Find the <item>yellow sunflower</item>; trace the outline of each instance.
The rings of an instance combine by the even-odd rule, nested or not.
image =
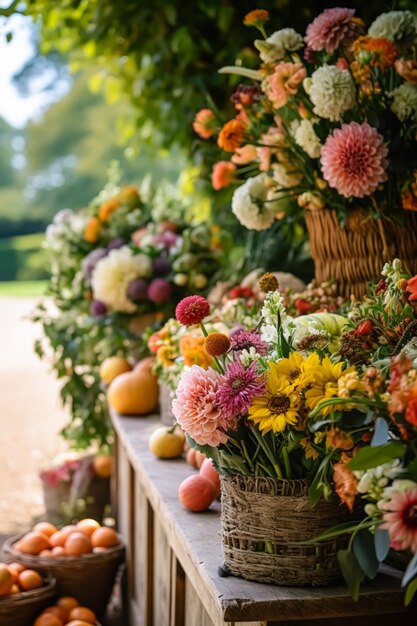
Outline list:
[[[292,352],[288,358],[281,359],[275,366],[275,370],[281,381],[293,390],[301,390],[307,386],[313,380],[315,368],[319,365],[319,356],[314,352],[305,359],[300,352]]]
[[[314,376],[311,388],[305,393],[307,407],[312,410],[322,401],[338,396],[339,389],[338,386],[338,381],[342,376],[356,370],[353,365],[344,371],[345,363],[341,362],[334,364],[327,355],[314,369]],[[335,404],[322,408],[321,415],[325,416],[335,411],[346,407],[342,404],[339,405]]]
[[[286,428],[287,424],[292,425],[296,425],[302,401],[299,393],[286,384],[285,379],[279,373],[277,364],[270,362],[269,367],[268,379],[263,396],[253,398],[249,411],[249,419],[253,422],[258,425],[263,434],[265,434],[270,431],[277,432],[281,432]]]

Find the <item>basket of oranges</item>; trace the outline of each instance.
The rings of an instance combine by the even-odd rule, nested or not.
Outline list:
[[[0,563],[0,625],[5,626],[28,626],[42,609],[47,606],[51,599],[55,594],[55,580],[50,578],[50,576],[43,576],[38,572],[32,569],[27,568],[21,564],[12,562],[11,564]]]
[[[22,536],[9,538],[2,547],[6,561],[20,563],[27,567],[49,575],[56,579],[56,590],[59,595],[76,597],[79,602],[93,611],[100,619],[104,613],[111,594],[118,569],[125,559],[125,548],[121,538],[112,528],[100,525],[93,519],[83,519],[76,524],[65,526],[59,530],[53,525],[47,522],[41,522],[35,525],[32,531]]]
[[[87,607],[83,606],[73,597],[64,596],[59,598],[56,603],[45,608],[29,626],[100,626],[95,613]]]

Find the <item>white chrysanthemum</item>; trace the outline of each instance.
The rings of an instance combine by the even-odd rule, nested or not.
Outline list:
[[[275,220],[275,214],[278,210],[275,202],[266,202],[273,183],[272,179],[264,173],[254,177],[250,178],[242,185],[235,190],[232,200],[232,211],[242,225],[249,229],[260,231],[269,228]]]
[[[272,175],[274,180],[280,187],[285,188],[291,187],[299,184],[303,177],[302,173],[289,163],[274,163],[272,166]]]
[[[412,37],[415,38],[417,33],[414,15],[409,11],[392,11],[390,12],[384,13],[377,17],[368,30],[368,35],[373,38],[382,37],[394,42],[399,42],[408,37]]]
[[[303,39],[301,35],[296,32],[293,28],[285,28],[275,32],[266,39],[264,40],[255,40],[254,44],[260,53],[260,57],[264,63],[272,63],[281,60],[285,57],[285,53],[295,51],[302,47],[303,43]]]
[[[310,158],[318,158],[320,155],[322,146],[320,141],[314,130],[312,122],[308,119],[303,119],[300,121],[294,120],[291,125],[291,133],[293,136],[296,143],[307,153]]]
[[[390,95],[393,97],[393,101],[391,105],[392,110],[402,122],[412,118],[417,119],[417,87],[410,83],[404,83],[392,91]]]
[[[104,303],[110,310],[131,313],[135,311],[137,307],[126,295],[127,287],[131,280],[149,275],[152,268],[150,259],[147,255],[141,254],[134,255],[132,250],[129,247],[125,246],[118,249],[113,250],[105,257],[98,262],[93,272],[91,282],[94,298]]]
[[[340,121],[343,114],[351,108],[355,102],[355,86],[351,75],[349,71],[339,69],[335,66],[324,65],[318,69],[312,74],[311,78],[304,82],[305,88],[314,106],[313,110],[316,115],[331,121]]]

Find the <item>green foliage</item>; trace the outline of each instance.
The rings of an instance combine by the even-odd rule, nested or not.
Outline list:
[[[11,280],[37,280],[46,279],[49,275],[49,265],[45,251],[42,249],[43,233],[39,233],[10,238],[0,239],[0,280],[6,281]]]

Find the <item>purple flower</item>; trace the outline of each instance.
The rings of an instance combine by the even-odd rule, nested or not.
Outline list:
[[[112,240],[108,243],[107,248],[108,251],[122,247],[126,243],[123,239],[119,237]]]
[[[107,308],[105,304],[102,301],[94,299],[90,304],[90,311],[91,315],[95,316],[99,316],[104,315],[107,313]]]
[[[256,363],[253,362],[245,369],[239,359],[235,359],[232,363],[228,365],[226,371],[219,384],[217,394],[217,401],[223,416],[228,419],[234,418],[245,414],[248,410],[251,404],[253,397],[262,395],[265,385],[265,378],[259,375],[256,370]]]
[[[174,233],[170,231],[167,230],[160,234],[155,235],[154,238],[154,245],[161,244],[166,248],[169,248],[175,245],[178,239],[178,236]]]
[[[257,353],[261,356],[266,356],[268,352],[268,344],[254,331],[241,331],[230,336],[231,342],[231,348],[233,351],[250,350],[251,347],[254,347]]]
[[[163,276],[169,273],[170,270],[172,265],[170,260],[168,258],[164,257],[159,257],[154,259],[152,263],[153,269],[154,274],[158,276]]]
[[[81,266],[82,271],[84,277],[88,283],[90,282],[93,270],[98,262],[100,260],[106,256],[108,252],[105,248],[96,248],[87,254],[82,261]]]
[[[138,279],[134,279],[130,281],[127,287],[127,297],[134,302],[139,300],[143,300],[147,298],[148,284],[146,280],[140,278]]]

